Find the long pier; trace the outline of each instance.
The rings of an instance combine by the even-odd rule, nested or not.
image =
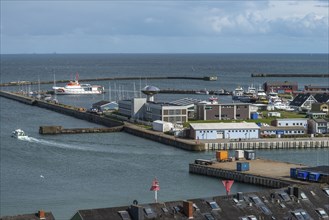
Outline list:
[[[250,75],[252,76],[250,77],[315,77],[320,78],[329,77],[329,74],[297,74],[281,73],[274,74],[268,73],[255,73]]]
[[[215,81],[217,80],[217,76],[213,76],[193,77],[194,76],[171,77],[167,76],[159,77],[149,76],[151,77],[115,77],[99,78],[95,78],[79,79],[80,82],[104,81],[125,80],[175,80],[179,79],[188,80],[198,80],[211,81]],[[56,81],[17,81],[5,83],[0,83],[0,87],[11,86],[32,85],[42,84],[67,83],[71,81],[69,80],[58,80]]]

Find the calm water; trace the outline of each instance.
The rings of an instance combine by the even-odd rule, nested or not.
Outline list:
[[[188,163],[199,158],[214,159],[214,152],[188,152],[123,133],[44,136],[38,134],[39,125],[60,125],[67,128],[78,127],[90,127],[99,126],[43,109],[0,98],[1,128],[0,140],[1,146],[0,156],[1,160],[0,216],[29,213],[42,209],[53,212],[56,219],[69,219],[78,209],[82,209],[129,205],[136,199],[141,203],[153,202],[153,193],[149,191],[152,179],[156,176],[160,182],[161,190],[158,194],[160,201],[166,201],[205,197],[225,194],[224,188],[218,179],[188,174]],[[155,75],[181,76],[217,75],[220,80],[215,82],[197,81],[186,82],[157,80],[146,81],[111,82],[111,87],[116,86],[130,91],[135,83],[136,91],[140,85],[150,84],[163,88],[200,89],[215,89],[222,88],[233,89],[238,85],[247,86],[252,83],[256,85],[273,78],[250,78],[251,72],[328,73],[328,55],[165,55],[11,55],[1,57],[1,82],[24,80],[53,80],[54,73],[57,80],[71,78],[77,70],[82,78],[121,76],[148,76]],[[316,150],[258,150],[256,156],[310,165],[329,165],[329,149],[318,149]],[[108,93],[104,96],[73,96],[59,97],[59,101],[87,107],[111,94]],[[23,141],[11,138],[9,133],[16,128],[22,128],[30,137],[30,141]],[[234,183],[232,193],[240,191],[256,191],[264,188],[244,184]],[[324,85],[323,80],[299,78],[298,82],[302,85],[308,83]],[[171,95],[159,94],[157,98],[161,100],[174,100],[187,95]],[[42,89],[50,89],[52,85],[42,85]],[[98,82],[107,87],[110,82]],[[195,95],[191,97],[202,99],[206,97]],[[5,90],[27,89],[13,87]]]

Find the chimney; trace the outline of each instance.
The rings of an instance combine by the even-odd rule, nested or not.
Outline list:
[[[143,207],[136,205],[131,205],[131,206],[128,211],[130,214],[133,220],[144,220],[144,218]]]
[[[39,210],[38,212],[38,216],[40,220],[45,220],[46,219],[45,214],[46,213],[42,210]]]
[[[193,219],[193,202],[189,201],[183,201],[183,207],[184,213],[188,218],[189,219]]]
[[[241,192],[237,192],[237,199],[238,201],[242,201],[243,199],[243,193]]]
[[[294,187],[293,190],[293,195],[298,199],[302,198],[301,197],[301,191],[299,187]]]
[[[289,196],[294,195],[294,187],[292,186],[288,186],[288,194],[291,195]]]

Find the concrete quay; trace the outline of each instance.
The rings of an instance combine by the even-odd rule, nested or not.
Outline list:
[[[205,150],[236,150],[257,149],[292,149],[315,148],[329,148],[329,138],[316,138],[294,139],[282,138],[280,139],[262,139],[246,141],[236,141],[210,142],[204,143],[205,147],[204,146]]]
[[[288,186],[292,184],[308,184],[305,182],[290,178],[290,168],[299,168],[306,167],[305,165],[282,162],[256,158],[258,159],[252,160],[241,160],[229,162],[216,162],[210,165],[205,165],[197,164],[193,163],[189,164],[189,172],[191,173],[224,179],[231,179],[240,182],[274,188],[279,188]],[[237,162],[249,162],[249,171],[237,171]]]
[[[296,74],[280,73],[273,74],[269,73],[254,73],[256,74],[251,74],[251,77],[316,77],[320,78],[329,77],[329,74]]]

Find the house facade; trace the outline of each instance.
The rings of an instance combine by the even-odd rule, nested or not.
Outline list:
[[[329,120],[323,119],[310,119],[308,122],[308,129],[309,133],[314,134],[328,134],[329,132]]]
[[[250,119],[251,113],[251,105],[246,103],[240,103],[218,104],[201,104],[201,103],[197,105],[197,119],[200,120],[229,120],[234,119],[236,120],[241,119],[243,120]]]
[[[259,139],[259,130],[260,130],[259,126],[254,123],[190,123],[190,138],[198,140],[204,140],[227,139]]]
[[[279,118],[281,119],[276,119],[271,122],[272,127],[273,126],[280,127],[292,127],[296,126],[305,127],[303,128],[307,129],[308,123],[308,119],[306,118]]]

